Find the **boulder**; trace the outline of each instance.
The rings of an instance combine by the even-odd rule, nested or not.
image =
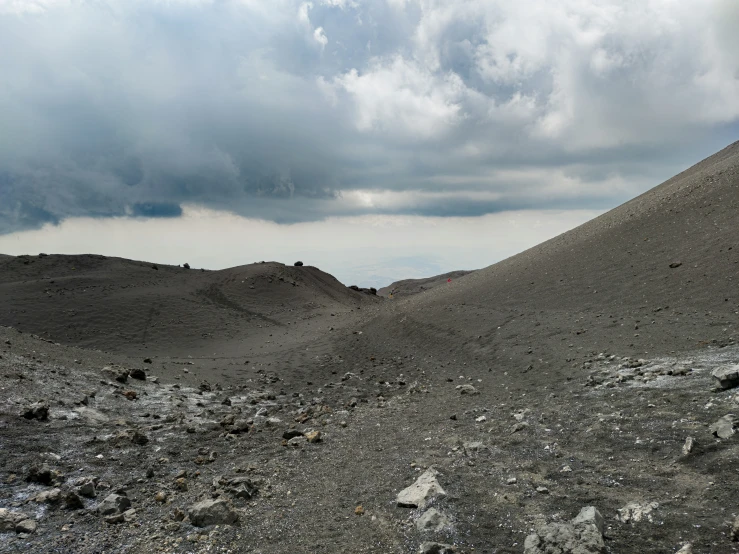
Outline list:
[[[430,468],[420,476],[414,484],[401,491],[397,496],[397,506],[402,507],[417,508],[424,509],[435,499],[441,497],[445,497],[446,493],[440,485],[436,478],[437,472],[434,468]]]
[[[294,263],[294,267],[295,266],[299,267],[304,265],[302,261],[297,261]]]
[[[218,499],[214,500],[210,499],[199,502],[191,506],[188,510],[188,515],[192,524],[197,527],[205,527],[210,525],[225,524],[231,524],[238,521],[238,516],[234,510],[223,500]]]
[[[538,527],[535,533],[527,536],[524,543],[524,554],[549,554],[553,553],[604,554],[606,550],[602,534],[603,530],[603,518],[595,507],[590,506],[582,509],[576,517],[568,523],[552,523]]]
[[[449,530],[451,527],[451,523],[447,517],[442,513],[434,508],[431,508],[423,514],[415,523],[417,530],[421,532],[440,532]]]
[[[117,494],[111,494],[104,499],[98,506],[97,510],[100,515],[107,516],[122,513],[131,507],[131,501],[126,496]]]
[[[129,375],[132,379],[142,380],[145,381],[146,379],[146,374],[144,370],[139,368],[134,369],[130,370]]]
[[[711,375],[718,381],[720,387],[724,389],[730,389],[739,386],[739,364],[733,364],[735,365],[724,366],[714,369]]]

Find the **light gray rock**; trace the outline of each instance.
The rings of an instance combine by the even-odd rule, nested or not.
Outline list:
[[[35,520],[31,519],[24,519],[17,524],[15,530],[18,533],[33,534],[37,529],[37,524]]]
[[[444,514],[434,508],[430,508],[415,523],[417,530],[421,532],[442,532],[451,529],[451,522]]]
[[[30,517],[28,515],[21,512],[12,511],[5,508],[0,508],[0,532],[4,532],[15,531],[17,525]]]
[[[724,439],[728,439],[734,434],[735,418],[733,414],[727,414],[718,420],[709,427],[710,432],[717,437]]]
[[[646,520],[653,523],[653,516],[652,512],[660,506],[657,502],[647,502],[643,503],[635,502],[631,502],[617,511],[619,520],[624,523],[635,523],[646,519]]]
[[[717,380],[721,388],[728,389],[739,386],[739,364],[733,364],[735,365],[724,366],[714,369],[711,375]]]
[[[457,385],[456,388],[462,395],[475,395],[479,394],[479,391],[473,386],[469,384],[464,384],[462,385]]]
[[[197,527],[205,527],[210,525],[223,524],[231,524],[238,521],[238,516],[234,510],[223,500],[205,500],[191,506],[188,510],[188,515],[192,524]]]
[[[682,448],[682,453],[686,456],[691,453],[696,443],[694,438],[689,436],[686,439],[684,444]]]
[[[418,508],[423,509],[429,505],[434,499],[446,496],[446,493],[436,479],[437,472],[434,468],[430,468],[418,478],[414,484],[401,491],[397,496],[397,505],[401,507]]]
[[[108,516],[121,513],[125,511],[131,507],[131,501],[125,496],[117,494],[112,494],[108,496],[99,504],[97,509],[99,514],[104,516]]]
[[[732,527],[732,540],[735,541],[739,541],[739,516],[737,516],[734,521]]]
[[[675,553],[678,554],[693,554],[692,543],[688,542],[687,542]]]
[[[445,544],[441,543],[431,542],[425,542],[421,545],[419,550],[420,554],[453,554],[457,552],[457,548],[452,545]]]
[[[596,508],[590,506],[582,509],[578,516],[568,523],[552,523],[538,527],[534,533],[526,537],[524,544],[524,554],[603,554],[607,551],[602,537],[603,518]]]

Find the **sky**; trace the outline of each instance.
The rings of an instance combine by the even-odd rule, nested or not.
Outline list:
[[[739,138],[739,3],[733,0],[446,0],[0,0],[0,253],[91,252],[218,269],[264,259],[292,262],[295,257],[332,273],[347,284],[382,286],[391,280],[486,266],[575,226],[643,192]]]

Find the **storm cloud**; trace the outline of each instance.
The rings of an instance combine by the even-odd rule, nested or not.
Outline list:
[[[428,216],[472,216],[511,210],[610,207],[646,189],[738,137],[739,124],[739,7],[731,0],[604,0],[520,1],[339,0],[0,0],[0,233],[9,233],[75,217],[179,217],[187,204],[283,223],[369,214],[410,214]]]

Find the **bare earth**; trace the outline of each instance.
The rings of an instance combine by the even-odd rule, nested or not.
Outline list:
[[[739,362],[739,142],[649,192],[572,231],[500,263],[420,293],[390,300],[353,291],[316,268],[263,263],[210,272],[99,256],[0,256],[0,510],[0,552],[92,552],[415,553],[427,542],[451,545],[462,553],[523,553],[525,539],[544,524],[568,522],[585,506],[595,506],[604,517],[602,553],[676,552],[689,542],[694,553],[739,553],[731,528],[739,514],[739,432],[717,437],[710,426],[729,413],[739,415],[739,388],[719,389],[710,372]],[[432,466],[444,491],[423,508],[398,507],[395,497]],[[189,508],[203,499],[221,500],[236,520],[201,526]],[[418,530],[417,522],[432,506],[449,520],[441,531]],[[128,499],[131,507],[105,515],[99,507],[112,493]],[[48,418],[28,410],[36,401],[49,407]]]

